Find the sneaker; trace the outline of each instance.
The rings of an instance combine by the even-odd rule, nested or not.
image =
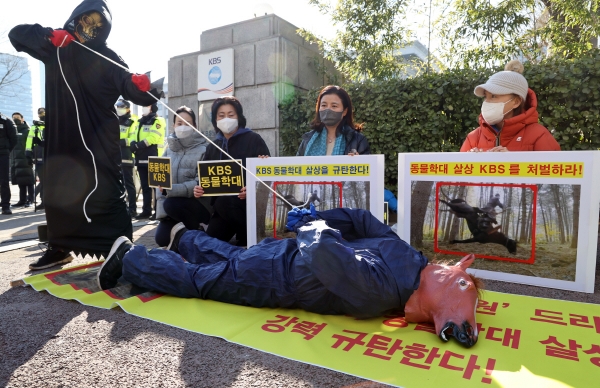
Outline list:
[[[149,218],[149,220],[154,221],[156,220],[156,213],[154,212]]]
[[[136,218],[137,219],[148,219],[151,215],[151,213],[149,212],[144,212],[143,210],[143,212],[137,215]]]
[[[23,206],[27,208],[30,207],[34,206],[30,203],[32,202],[27,201]]]
[[[20,207],[25,206],[26,202],[22,201],[20,201],[18,202],[9,206],[13,207]]]
[[[101,290],[105,290],[113,288],[117,285],[118,281],[122,274],[123,260],[126,253],[133,247],[133,243],[125,236],[121,236],[114,242],[106,259],[100,268],[97,275],[97,283]]]
[[[5,215],[9,215],[13,214],[11,210],[9,208],[6,208],[2,209],[2,214]]]
[[[179,223],[173,226],[170,233],[170,242],[166,249],[174,252],[179,253],[178,248],[179,242],[184,233],[188,231],[188,230],[182,222]]]
[[[138,215],[137,211],[135,210],[129,210],[129,214],[131,218],[136,218]]]
[[[70,252],[65,251],[55,248],[49,246],[43,256],[38,259],[38,261],[30,264],[29,267],[32,270],[39,270],[48,268],[59,265],[69,263],[74,260],[70,253]]]

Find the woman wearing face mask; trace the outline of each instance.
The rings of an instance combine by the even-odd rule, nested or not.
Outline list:
[[[165,194],[167,198],[163,201],[164,211],[167,217],[161,218],[155,234],[155,241],[160,246],[168,246],[170,238],[170,232],[175,224],[182,222],[188,230],[198,229],[201,223],[209,223],[210,213],[194,196],[194,189],[196,185],[197,169],[197,162],[203,159],[208,143],[201,135],[188,125],[185,121],[196,127],[195,113],[189,107],[183,106],[175,110],[182,118],[174,116],[174,132],[167,137],[168,147],[162,156],[171,158],[172,189],[168,190],[158,189],[157,196]]]
[[[523,65],[517,60],[509,62],[504,70],[491,76],[486,83],[476,87],[474,91],[475,95],[485,98],[479,119],[480,127],[468,134],[460,150],[462,152],[480,152],[484,151],[495,152],[518,151],[559,151],[560,147],[558,143],[547,129],[538,123],[537,98],[533,90],[529,89],[527,81],[522,75]]]
[[[351,100],[347,92],[339,86],[329,85],[322,89],[317,100],[315,118],[311,124],[312,130],[302,136],[302,140],[296,156],[305,156],[346,155],[370,154],[369,144],[365,136],[361,134],[362,126],[353,122],[353,108]]]
[[[261,136],[246,127],[246,119],[243,114],[243,107],[236,97],[223,97],[214,101],[211,110],[212,123],[216,133],[215,143],[235,159],[241,159],[244,166],[246,165],[246,158],[271,156],[269,150]],[[230,241],[235,234],[238,246],[247,246],[246,207],[246,187],[244,187],[238,196],[226,196],[212,197],[213,212],[206,233],[210,236],[223,241]],[[215,160],[228,160],[230,159],[214,146],[210,144],[207,148],[203,161]],[[199,199],[205,194],[201,186],[195,186],[194,191],[194,196]]]

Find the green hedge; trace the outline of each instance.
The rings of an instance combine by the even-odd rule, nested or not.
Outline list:
[[[489,76],[500,69],[484,70],[460,69],[437,74],[406,79],[399,79],[348,84],[344,86],[351,96],[354,105],[355,121],[366,124],[364,134],[369,140],[372,153],[386,155],[386,186],[396,189],[397,181],[397,152],[451,152],[458,151],[467,134],[478,126],[478,117],[482,100],[473,95],[473,87],[486,81]],[[563,150],[584,150],[600,148],[600,51],[594,51],[588,56],[572,60],[548,59],[537,65],[526,65],[524,74],[538,98],[538,109],[542,124],[551,130]],[[280,154],[284,156],[295,155],[300,142],[301,135],[309,130],[309,123],[313,118],[318,89],[307,92],[298,92],[279,106],[281,123],[280,136]]]

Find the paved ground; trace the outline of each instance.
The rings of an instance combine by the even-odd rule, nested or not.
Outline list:
[[[103,310],[59,299],[26,287],[9,288],[9,281],[33,274],[27,268],[41,253],[37,245],[3,252],[7,246],[21,240],[36,238],[36,225],[45,221],[43,214],[34,214],[32,209],[18,209],[13,216],[0,218],[0,386],[17,387],[174,387],[186,386],[201,387],[336,387],[371,388],[384,386],[347,375],[292,361],[229,343],[221,339],[204,336],[129,315],[119,309]],[[596,303],[600,303],[600,271],[596,270],[596,293],[586,294],[490,281],[486,281],[488,289],[519,294]],[[153,236],[155,225],[142,223],[133,228],[136,241],[150,246],[154,245]],[[79,257],[68,266],[81,264],[91,261],[90,257]]]

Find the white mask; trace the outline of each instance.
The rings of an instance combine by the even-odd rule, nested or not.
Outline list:
[[[174,128],[175,134],[177,138],[182,139],[191,136],[194,131],[195,130],[191,127],[186,125],[182,125]]]
[[[235,131],[238,127],[238,120],[236,119],[228,118],[224,118],[218,121],[217,122],[217,127],[225,134],[229,134]]]
[[[123,108],[118,108],[116,109],[118,116],[123,116],[127,114],[128,110],[129,109]]]
[[[142,114],[144,115],[148,115],[151,111],[151,107],[143,107],[142,110]]]
[[[481,111],[483,117],[486,122],[491,125],[495,125],[503,120],[506,113],[504,113],[504,106],[515,98],[514,97],[509,100],[505,102],[500,102],[492,103],[484,101],[482,104]]]

